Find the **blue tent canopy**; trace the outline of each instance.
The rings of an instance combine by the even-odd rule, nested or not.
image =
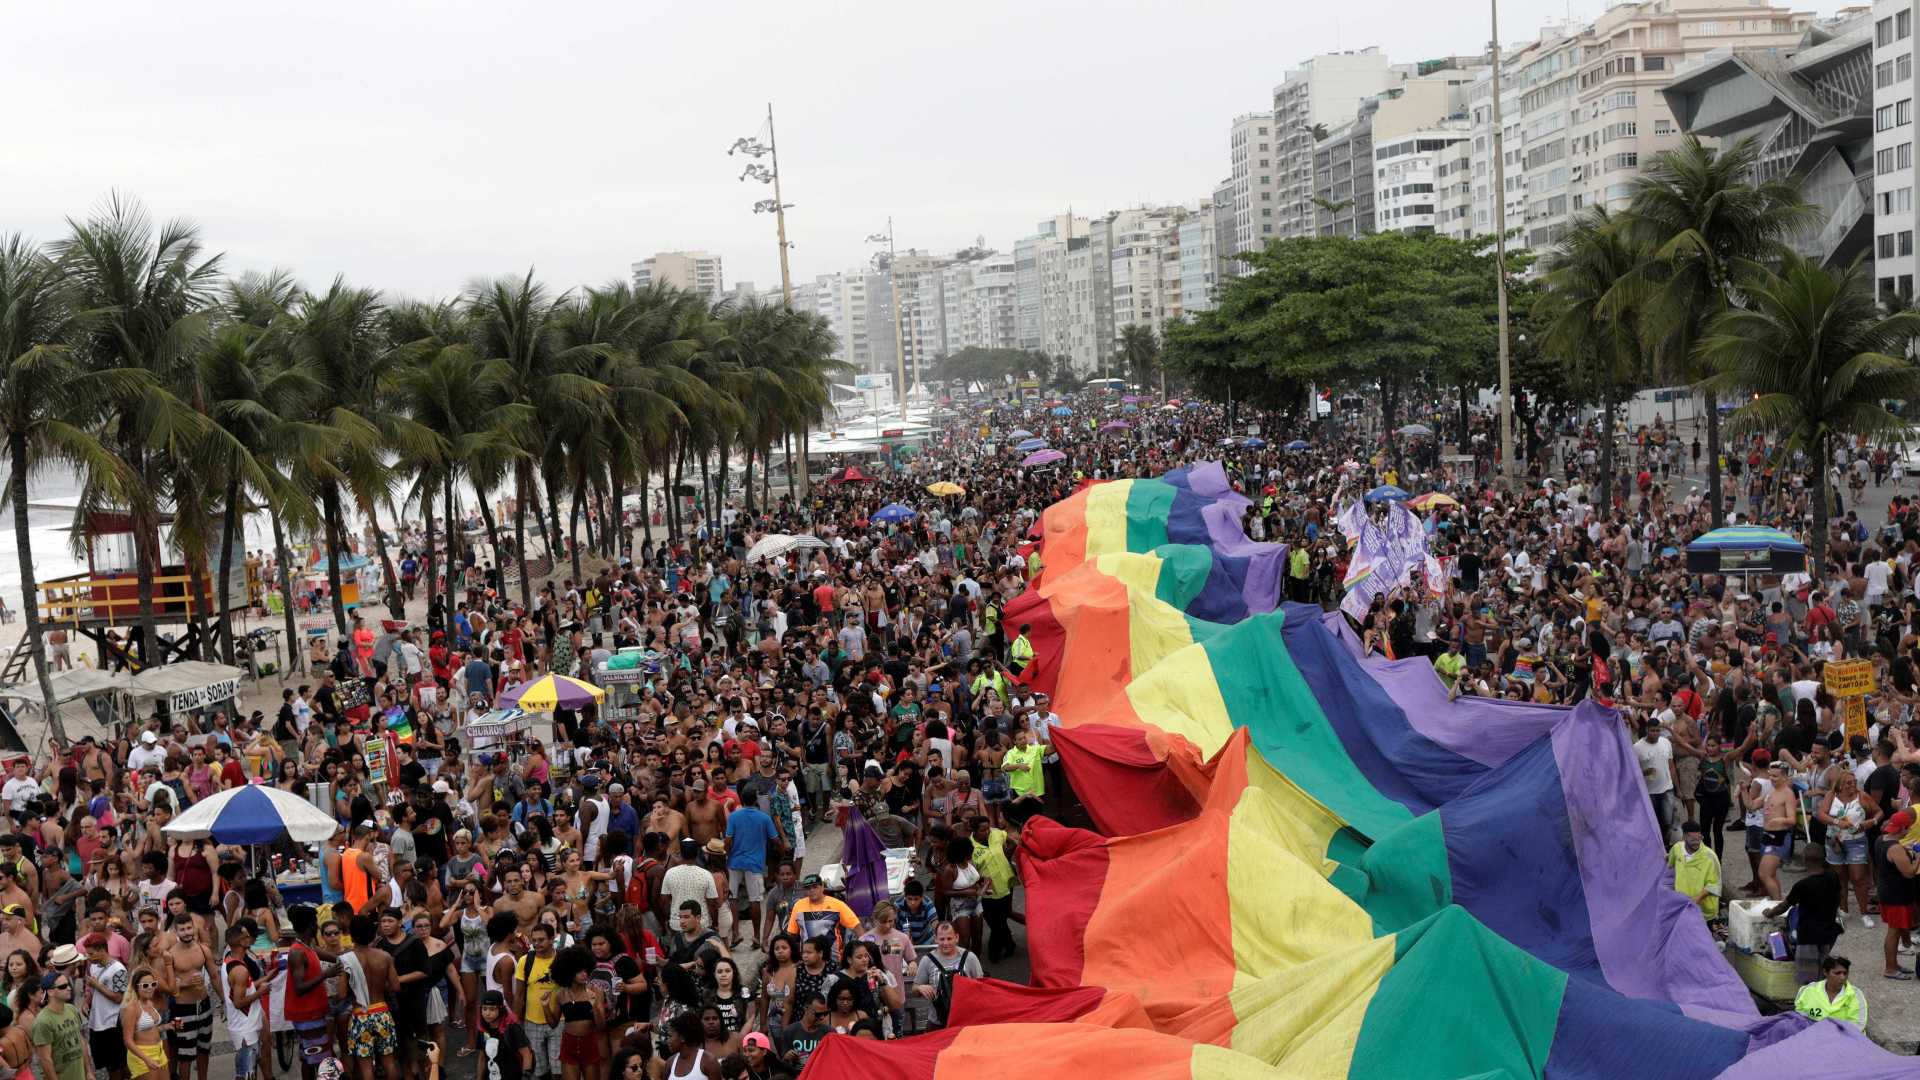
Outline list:
[[[1687,562],[1689,571],[1708,573],[1757,572],[1770,573],[1804,572],[1807,565],[1807,546],[1781,530],[1761,526],[1735,525],[1713,530],[1701,535],[1687,545]]]

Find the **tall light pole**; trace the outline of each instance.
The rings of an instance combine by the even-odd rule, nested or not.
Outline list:
[[[1495,211],[1499,378],[1500,386],[1502,475],[1506,487],[1511,491],[1514,483],[1514,463],[1512,397],[1508,333],[1509,320],[1505,257],[1506,253],[1506,229],[1503,138],[1501,112],[1501,67],[1503,58],[1498,33],[1498,0],[1490,0],[1491,16],[1491,114]]]
[[[886,232],[868,235],[867,242],[872,243],[886,242],[887,246],[887,271],[893,317],[896,352],[896,369],[897,391],[901,418],[905,420],[908,412],[904,349],[902,345],[901,314],[901,298],[895,266],[896,258],[893,221],[889,215]]]
[[[792,205],[782,202],[773,110],[769,102],[765,127],[766,139],[763,144],[757,134],[736,140],[727,153],[743,152],[756,159],[765,156],[770,157],[770,167],[760,165],[757,160],[749,164],[740,178],[743,182],[750,179],[772,184],[774,190],[773,199],[758,201],[753,208],[755,213],[771,213],[775,214],[782,280],[783,305],[790,311],[792,307],[792,291],[789,267],[789,249],[784,222],[784,210]]]

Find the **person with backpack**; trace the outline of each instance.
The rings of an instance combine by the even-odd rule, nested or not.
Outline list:
[[[951,922],[942,921],[935,927],[935,949],[921,956],[914,978],[913,992],[920,998],[931,1003],[934,1016],[933,1026],[944,1027],[948,1021],[952,1000],[954,980],[959,977],[983,978],[983,969],[977,956],[960,946],[958,933]]]

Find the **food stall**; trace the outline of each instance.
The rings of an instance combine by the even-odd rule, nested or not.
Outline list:
[[[512,756],[521,753],[526,735],[533,729],[532,715],[519,709],[495,709],[462,727],[461,738],[469,753],[490,753],[503,751]]]
[[[223,708],[231,714],[237,711],[237,700],[244,671],[238,667],[200,661],[181,661],[146,669],[130,680],[129,692],[137,714],[149,701],[162,716],[172,716],[202,710]]]
[[[620,649],[610,660],[595,667],[594,682],[606,690],[608,695],[601,707],[601,717],[606,723],[615,724],[639,719],[648,684],[659,673],[660,663],[658,652],[635,646]]]

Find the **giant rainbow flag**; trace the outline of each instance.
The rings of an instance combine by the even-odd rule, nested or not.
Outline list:
[[[1427,662],[1364,657],[1340,615],[1277,601],[1284,547],[1250,542],[1238,526],[1246,502],[1215,463],[1150,479],[1089,486],[1042,515],[1043,571],[1007,615],[1030,626],[1037,657],[1026,678],[1050,691],[1063,722],[1055,741],[1074,788],[1100,833],[1035,818],[1020,837],[1033,985],[963,981],[948,1029],[887,1044],[829,1036],[803,1075],[877,1080],[1077,1073],[1102,1077],[1707,1078],[1920,1076],[1920,1064],[1889,1054],[1843,1023],[1760,1016],[1690,903],[1674,892],[1628,738],[1612,710],[1447,698]]]

